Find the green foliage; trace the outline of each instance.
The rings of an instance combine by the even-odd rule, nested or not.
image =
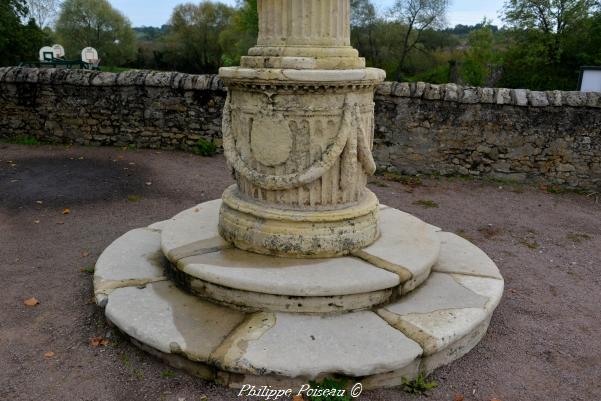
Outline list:
[[[425,395],[428,391],[438,387],[438,383],[435,381],[427,381],[424,375],[420,373],[415,380],[410,381],[403,376],[402,383],[402,388],[406,393],[418,395]]]
[[[6,140],[7,143],[25,145],[39,145],[40,141],[36,138],[32,136],[24,135],[20,135],[13,138]]]
[[[135,203],[140,202],[142,198],[138,195],[128,195],[127,198],[128,202]]]
[[[112,7],[108,0],[66,0],[62,3],[60,14],[56,24],[56,31],[59,39],[66,49],[68,58],[79,59],[81,50],[89,46],[96,48],[103,65],[122,66],[134,60],[136,53],[136,41],[135,34],[128,19]]]
[[[194,153],[201,156],[208,157],[214,156],[217,152],[217,145],[213,141],[209,141],[201,137],[197,142],[193,150]]]
[[[417,205],[427,209],[434,208],[439,208],[439,206],[436,202],[429,200],[419,200],[412,203],[415,205]]]
[[[88,266],[81,269],[82,272],[87,274],[92,275],[95,273],[95,267],[93,266]]]
[[[244,0],[240,2],[240,7],[233,15],[230,25],[222,31],[219,38],[219,42],[224,50],[221,63],[225,66],[239,65],[241,57],[247,54],[248,49],[255,45],[258,32],[258,23],[257,0]]]
[[[24,0],[0,0],[0,66],[9,65],[14,65],[25,61],[37,59],[38,49],[43,45],[47,38],[45,32],[38,27],[33,19],[30,19],[29,11]]]
[[[319,382],[310,382],[311,388],[314,389],[339,390],[346,390],[348,382],[343,379],[326,378]],[[325,396],[309,396],[308,399],[310,401],[352,401],[350,396],[347,391],[344,396],[333,396],[329,395]]]
[[[217,72],[218,68],[222,65],[223,47],[220,43],[220,35],[231,23],[234,12],[233,8],[224,4],[204,1],[199,4],[188,3],[176,6],[170,20],[170,32],[165,39],[167,47],[165,57],[168,64],[176,64],[178,70],[191,73],[204,72]]]
[[[490,25],[485,23],[480,29],[472,31],[468,37],[468,42],[469,48],[466,53],[465,58],[463,62],[461,74],[464,82],[469,85],[474,86],[484,86],[491,75],[495,63],[494,34]]]
[[[167,369],[161,372],[161,377],[165,379],[170,379],[175,377],[177,375],[171,370]]]
[[[601,20],[598,0],[552,0],[543,2],[536,0],[508,0],[505,6],[505,19],[512,27],[507,33],[506,37],[508,44],[503,67],[503,76],[499,84],[510,87],[524,87],[535,90],[548,90],[552,89],[575,90],[577,85],[580,66],[601,63],[601,39],[598,35],[601,31]]]

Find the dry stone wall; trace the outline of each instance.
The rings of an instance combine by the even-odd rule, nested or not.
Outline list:
[[[192,150],[200,138],[221,144],[221,113],[226,94],[218,77],[211,75],[193,75],[171,72],[130,71],[118,74],[80,70],[14,68],[0,68],[0,138],[12,138],[20,136],[33,136],[43,141],[88,145],[135,146],[148,148],[177,149]]]
[[[374,153],[380,168],[411,174],[465,175],[547,183],[597,190],[601,188],[601,93],[539,92],[498,88],[478,88],[418,83],[398,83],[386,82],[378,88],[376,96],[376,119]],[[221,113],[226,94],[221,81],[213,75],[193,75],[171,72],[130,71],[118,74],[75,70],[14,68],[0,68],[0,138],[11,139],[20,136],[33,136],[42,141],[88,145],[103,145],[192,150],[200,138],[221,144]]]
[[[395,83],[387,82],[379,87],[376,99],[376,124],[375,155],[380,166],[409,174],[465,175],[522,181],[530,180],[573,187],[590,188],[601,188],[601,93],[563,92],[558,91],[540,92],[499,88],[484,88],[462,87],[452,84],[442,85]]]

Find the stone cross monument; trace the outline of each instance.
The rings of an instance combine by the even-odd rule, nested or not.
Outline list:
[[[356,390],[396,385],[458,359],[474,347],[486,333],[493,312],[502,297],[504,281],[496,266],[483,252],[468,241],[393,208],[378,204],[377,198],[365,185],[376,167],[371,155],[374,121],[374,89],[385,78],[382,70],[368,68],[349,43],[350,0],[258,0],[260,31],[258,41],[238,67],[221,69],[220,75],[229,89],[223,115],[223,143],[228,164],[237,182],[225,191],[223,199],[202,203],[167,220],[125,234],[106,249],[96,264],[94,283],[96,299],[112,323],[132,339],[133,343],[173,366],[209,380],[248,390],[253,385],[281,391],[329,376],[345,376]]]
[[[376,167],[371,153],[374,127],[374,89],[385,77],[384,71],[365,67],[365,61],[350,45],[349,0],[259,0],[259,42],[242,61],[242,67],[222,68],[219,73],[230,91],[224,111],[223,130],[225,154],[238,184],[224,192],[219,234],[239,248],[263,254],[299,257],[328,257],[344,255],[372,244],[378,236],[378,202],[376,196],[366,188],[367,177],[375,172]]]

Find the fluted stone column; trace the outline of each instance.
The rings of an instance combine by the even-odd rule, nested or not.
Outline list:
[[[344,255],[369,245],[378,238],[378,200],[366,187],[367,177],[376,171],[371,152],[373,139],[374,113],[373,95],[376,85],[386,77],[382,70],[364,68],[365,62],[350,45],[350,0],[259,0],[260,31],[257,45],[243,58],[241,67],[222,68],[219,73],[230,90],[224,111],[223,130],[226,157],[238,183],[226,191],[220,218],[220,234],[237,247],[255,252],[280,256],[317,257]]]

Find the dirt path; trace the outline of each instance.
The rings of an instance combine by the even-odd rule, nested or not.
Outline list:
[[[31,147],[0,144],[0,400],[65,401],[201,400],[204,394],[211,401],[238,399],[235,393],[169,369],[115,335],[92,300],[92,276],[80,270],[93,266],[97,257],[110,242],[125,232],[167,218],[197,203],[217,198],[232,181],[222,157],[204,158],[182,153],[49,146]],[[548,194],[534,188],[452,180],[428,180],[412,190],[403,184],[377,179],[371,186],[383,202],[416,215],[445,230],[459,233],[483,248],[496,261],[506,280],[506,293],[484,340],[472,353],[434,374],[440,385],[427,400],[452,400],[457,393],[469,400],[533,401],[594,400],[601,394],[601,207],[593,197],[571,194]],[[420,400],[395,389],[366,393],[361,400]],[[111,346],[92,348],[88,340],[96,336],[110,337]],[[41,302],[37,307],[27,307],[22,302],[33,296]],[[54,352],[54,357],[44,357],[46,352]]]

